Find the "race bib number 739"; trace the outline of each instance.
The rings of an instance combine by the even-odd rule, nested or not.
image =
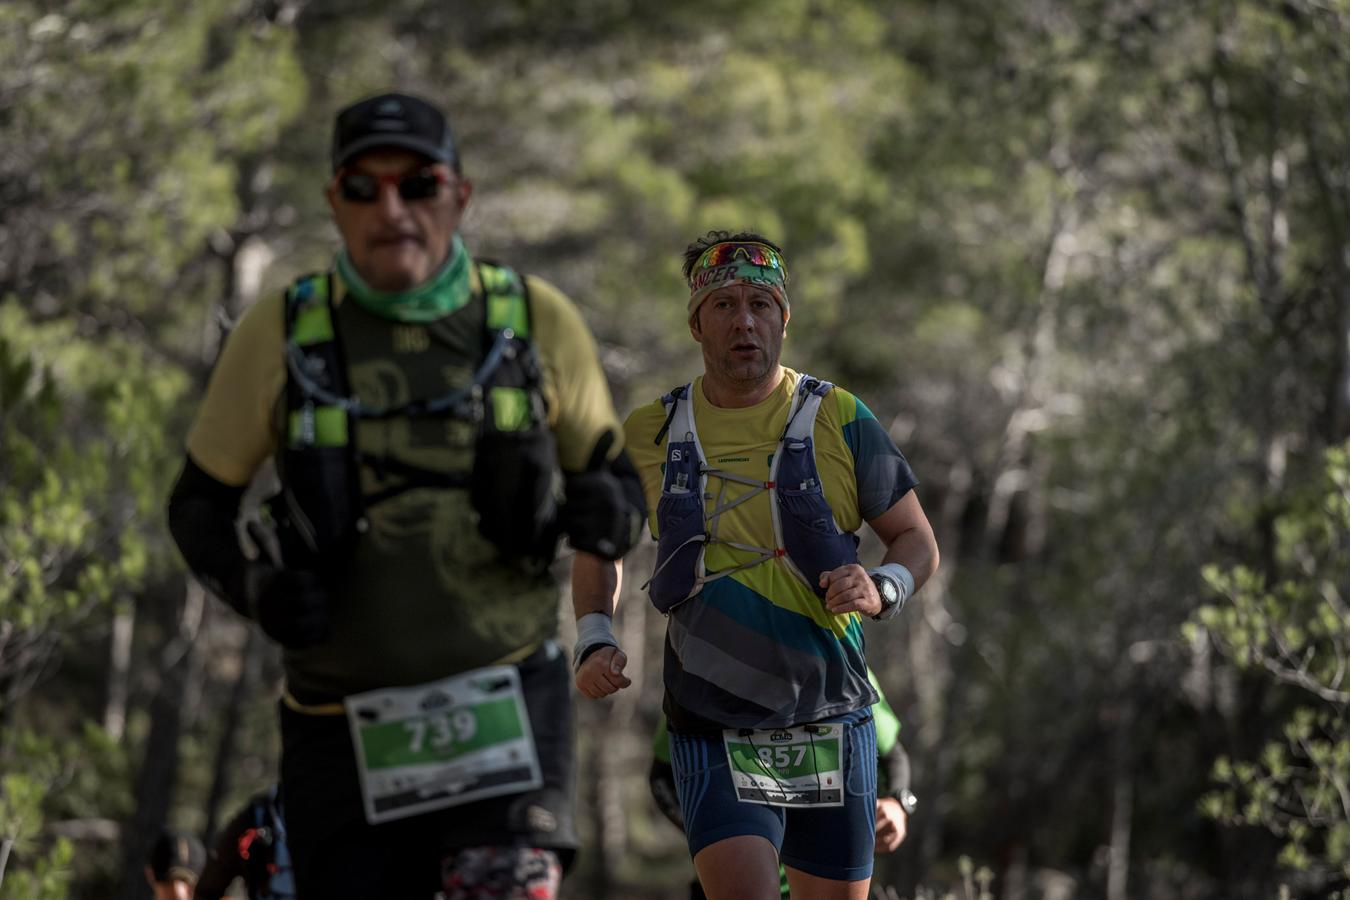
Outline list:
[[[516,668],[498,665],[420,686],[374,691],[346,698],[345,703],[356,753],[367,821],[374,824],[489,797],[532,789],[542,785],[542,776]]]

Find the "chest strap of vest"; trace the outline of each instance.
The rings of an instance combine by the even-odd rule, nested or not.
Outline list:
[[[474,299],[484,304],[484,357],[467,385],[437,396],[388,407],[367,405],[349,394],[335,322],[331,273],[302,279],[287,293],[285,357],[289,374],[302,399],[298,409],[292,409],[292,445],[347,445],[355,463],[370,468],[383,482],[389,474],[399,476],[399,483],[362,497],[365,506],[374,505],[414,488],[458,489],[470,485],[471,473],[438,471],[417,466],[391,456],[360,453],[346,423],[350,419],[386,420],[394,418],[455,417],[479,424],[490,405],[497,419],[519,420],[527,417],[511,411],[529,399],[495,397],[495,392],[523,393],[515,388],[492,388],[494,403],[485,402],[487,386],[504,363],[525,353],[531,326],[526,285],[512,269],[481,262],[477,265],[481,290]],[[311,372],[337,368],[326,387]]]
[[[354,455],[357,462],[370,468],[382,482],[392,475],[399,476],[399,482],[383,489],[365,495],[363,499],[367,506],[372,506],[415,488],[460,489],[469,487],[472,475],[468,472],[445,472],[428,469],[408,463],[388,455],[375,456],[358,452]]]
[[[684,436],[698,447],[699,484],[692,488],[700,491],[704,500],[713,502],[713,508],[705,514],[707,525],[705,533],[693,536],[674,549],[656,569],[642,589],[646,590],[659,572],[678,556],[678,550],[689,543],[702,542],[707,546],[718,544],[756,555],[751,561],[711,573],[701,566],[695,574],[689,597],[697,594],[706,584],[754,567],[773,559],[788,557],[785,547],[767,548],[722,538],[718,534],[721,517],[731,510],[765,492],[771,492],[771,501],[775,501],[776,473],[785,440],[794,433],[799,413],[807,406],[821,384],[817,379],[804,375],[792,398],[786,422],[775,452],[769,480],[761,481],[708,465],[698,438],[694,417],[691,383],[673,391],[664,398],[669,410],[666,421],[658,435],[658,439],[669,431]],[[748,486],[749,490],[730,502],[725,499],[728,486],[733,482]],[[781,530],[776,502],[771,502],[775,539],[781,544]],[[716,476],[720,482],[716,497],[708,492],[708,476]],[[813,408],[804,427],[809,430],[814,424],[815,412]]]
[[[305,280],[309,287],[288,293],[286,360],[289,373],[307,399],[359,419],[384,420],[397,417],[416,418],[452,415],[472,421],[480,421],[484,412],[483,389],[506,358],[520,352],[516,340],[528,341],[531,328],[526,287],[518,275],[510,268],[479,262],[477,267],[481,289],[480,296],[485,307],[485,329],[489,340],[484,358],[476,370],[469,384],[432,398],[419,399],[393,406],[371,406],[352,396],[343,396],[319,384],[308,372],[314,346],[335,341],[336,331],[333,321],[331,273],[318,291],[317,277]]]
[[[389,407],[364,404],[355,397],[338,395],[318,384],[306,371],[307,353],[294,339],[286,342],[286,360],[289,373],[306,397],[320,405],[339,409],[348,415],[360,419],[383,420],[398,417],[414,418],[453,415],[476,421],[483,415],[483,386],[502,363],[514,334],[510,329],[498,331],[491,344],[487,355],[476,371],[470,384],[438,396]]]

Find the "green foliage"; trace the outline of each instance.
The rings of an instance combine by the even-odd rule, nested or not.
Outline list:
[[[1012,845],[1098,889],[1103,786],[1127,777],[1134,786],[1132,875],[1171,867],[1174,891],[1131,886],[1132,895],[1223,896],[1242,876],[1208,862],[1224,854],[1211,831],[1175,811],[1203,792],[1217,753],[1205,814],[1280,828],[1287,865],[1325,868],[1346,852],[1328,773],[1340,772],[1344,489],[1304,489],[1336,424],[1350,192],[1346,3],[979,3],[969,0],[687,1],[301,3],[0,0],[0,297],[0,406],[0,689],[20,700],[39,676],[57,679],[50,706],[88,704],[102,667],[53,669],[56,648],[101,641],[113,603],[136,594],[174,558],[157,520],[221,314],[236,315],[236,251],[247,240],[267,251],[263,291],[326,262],[334,246],[321,196],[331,112],[359,95],[396,86],[432,96],[448,109],[477,190],[465,228],[472,248],[559,282],[594,323],[622,413],[688,377],[700,363],[685,326],[679,251],[704,228],[760,227],[788,249],[793,307],[786,362],[834,379],[862,396],[912,459],[943,544],[945,583],[924,589],[905,625],[869,636],[869,652],[899,685],[919,783],[933,785],[932,835],[914,834],[912,852],[972,897],[990,885],[957,855],[1004,859]],[[96,762],[76,772],[52,816],[128,815],[130,775],[145,728],[138,696],[123,755],[76,731]],[[1188,639],[1211,635],[1235,666],[1295,685],[1308,711],[1292,717],[1260,690],[1224,700],[1225,669],[1174,638],[1183,622]],[[219,723],[186,716],[183,788],[206,794]],[[237,660],[223,652],[204,675],[207,719]],[[270,714],[246,725],[252,746],[271,747]],[[28,764],[0,746],[0,770],[33,780]]]
[[[13,843],[0,890],[0,898],[54,900],[65,897],[72,873],[73,846],[63,838],[43,844],[44,801],[69,777],[69,758],[63,759],[52,742],[29,733],[23,733],[12,738],[12,759],[20,764],[17,770],[6,766],[8,774],[0,776],[0,841],[7,840]]]
[[[1247,567],[1206,568],[1205,580],[1221,601],[1198,609],[1189,627],[1203,629],[1240,668],[1261,670],[1307,694],[1317,705],[1298,709],[1284,724],[1279,740],[1268,741],[1258,759],[1243,761],[1220,757],[1211,774],[1220,787],[1203,798],[1200,806],[1207,816],[1229,824],[1262,825],[1284,839],[1279,862],[1293,869],[1350,878],[1350,691],[1346,690],[1347,647],[1350,643],[1350,612],[1341,595],[1350,576],[1350,444],[1327,450],[1324,480],[1276,519],[1277,568],[1271,579]]]
[[[152,1],[111,4],[97,0],[66,4],[57,13],[29,0],[2,0],[0,14],[7,26],[0,32],[0,93],[7,97],[4,138],[0,138],[0,174],[16,186],[0,222],[14,246],[0,284],[0,294],[16,293],[42,314],[78,309],[110,328],[126,328],[128,316],[150,325],[153,337],[180,339],[184,314],[201,311],[167,301],[172,294],[198,288],[186,275],[203,255],[208,237],[232,227],[240,213],[238,176],[244,160],[277,142],[304,102],[289,30],[247,26],[248,5],[229,0],[176,5]]]
[[[0,581],[0,620],[7,624],[0,643],[0,696],[10,703],[29,688],[63,638],[164,569],[170,558],[162,534],[163,474],[177,454],[177,441],[161,427],[187,384],[181,372],[155,359],[144,347],[114,337],[94,342],[82,336],[73,321],[33,325],[16,302],[0,304],[0,442],[8,451],[0,459],[0,480],[11,486],[0,505],[0,563],[7,576]]]

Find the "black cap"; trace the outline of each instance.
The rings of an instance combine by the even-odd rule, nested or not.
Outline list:
[[[174,829],[166,828],[161,830],[151,847],[147,861],[156,881],[180,880],[195,885],[204,866],[206,854],[202,843],[191,833]]]
[[[455,171],[459,171],[459,158],[448,122],[440,111],[426,100],[402,93],[387,93],[365,99],[343,109],[336,117],[332,147],[332,164],[334,172],[358,154],[377,147],[399,147],[416,151],[435,161],[449,164]]]

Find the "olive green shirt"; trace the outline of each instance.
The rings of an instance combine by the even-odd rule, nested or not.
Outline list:
[[[332,636],[319,647],[285,653],[288,690],[305,703],[330,702],[348,694],[382,687],[419,684],[520,655],[557,632],[558,587],[550,576],[531,573],[502,561],[493,546],[478,533],[466,490],[413,488],[369,509],[369,522],[334,598]],[[187,440],[188,454],[204,471],[228,485],[243,485],[278,448],[286,415],[283,346],[284,298],[275,295],[251,307],[227,341]],[[378,317],[353,302],[342,303],[342,281],[335,277],[336,326],[345,352],[351,388],[363,404],[386,406],[439,395],[468,383],[483,354],[484,304],[476,301],[428,325],[403,324]],[[532,334],[544,368],[543,391],[563,470],[581,471],[604,434],[613,436],[611,455],[621,447],[622,434],[593,340],[576,307],[552,285],[529,276]],[[467,471],[472,465],[475,427],[453,418],[394,419],[358,421],[357,442],[363,454],[385,456],[435,471]],[[363,466],[363,490],[369,494],[389,484]]]

